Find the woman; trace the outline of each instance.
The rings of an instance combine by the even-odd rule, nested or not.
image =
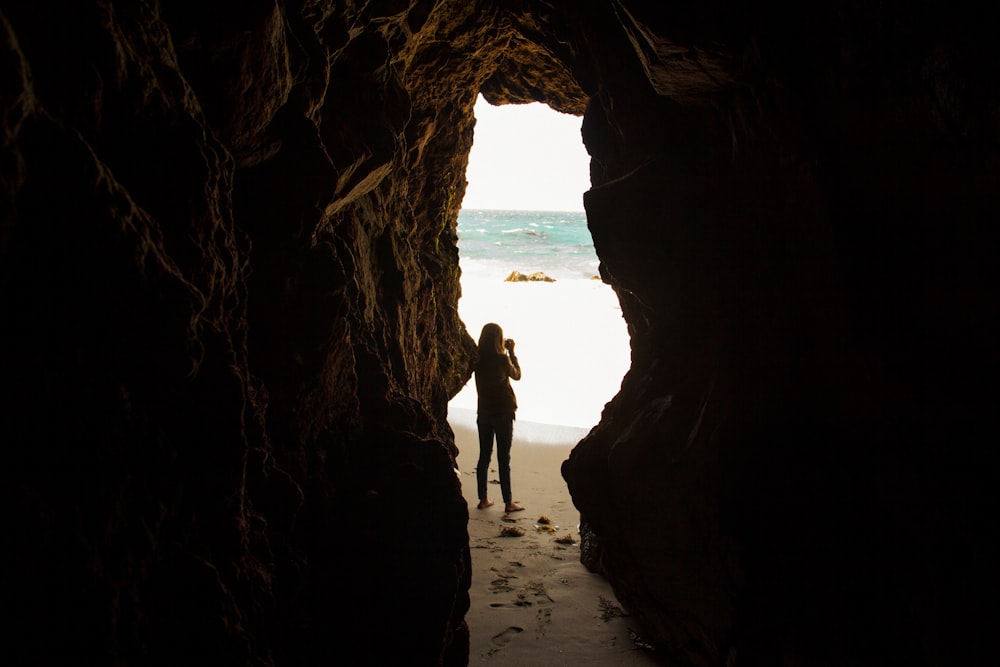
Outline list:
[[[514,340],[504,339],[501,327],[494,323],[488,323],[482,329],[478,345],[478,360],[475,372],[475,379],[478,396],[477,423],[479,436],[480,452],[477,468],[477,481],[479,501],[478,508],[485,509],[495,504],[487,498],[487,474],[492,455],[494,436],[496,440],[500,483],[506,512],[520,511],[525,508],[512,500],[510,473],[510,457],[513,423],[517,406],[515,396],[509,381],[521,379],[521,371],[514,349]]]

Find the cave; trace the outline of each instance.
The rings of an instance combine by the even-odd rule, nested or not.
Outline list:
[[[446,404],[470,376],[475,344],[455,311],[461,286],[455,231],[479,92],[494,104],[537,102],[583,117],[582,139],[591,157],[591,188],[583,198],[604,281],[617,292],[632,340],[632,366],[598,425],[572,450],[561,471],[582,518],[583,564],[606,579],[668,665],[956,665],[991,656],[995,549],[997,318],[997,222],[1000,218],[1000,69],[987,9],[971,3],[800,3],[433,0],[47,3],[12,0],[0,6],[0,128],[0,394],[3,461],[5,664],[64,664],[66,656],[118,665],[468,665],[469,513],[457,480]]]

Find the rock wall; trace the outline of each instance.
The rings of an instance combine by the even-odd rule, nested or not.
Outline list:
[[[219,664],[467,664],[468,510],[456,478],[446,402],[468,380],[473,344],[455,311],[460,289],[455,229],[479,90],[493,103],[540,101],[583,117],[594,188],[584,198],[604,278],[617,290],[632,335],[633,367],[599,424],[564,463],[563,473],[584,519],[586,564],[606,576],[663,658],[673,664],[952,664],[976,657],[988,638],[992,495],[996,348],[997,62],[979,10],[935,2],[902,9],[865,3],[796,11],[721,2],[688,7],[642,2],[228,2],[196,7],[104,1],[67,8],[15,1],[0,7],[0,313],[4,505],[10,516],[2,586],[14,619],[4,626],[3,647],[15,664],[93,655],[118,664],[179,664],[199,655]]]
[[[454,469],[454,443],[445,419],[448,400],[468,378],[472,344],[456,314],[459,280],[454,228],[463,193],[475,93],[499,48],[489,8],[389,3],[215,3],[212,7],[99,2],[63,11],[25,2],[3,7],[3,386],[6,508],[16,508],[4,588],[19,620],[7,627],[4,645],[15,657],[103,655],[122,663],[183,664],[196,655],[220,664],[301,664],[317,658],[367,664],[437,664],[465,664],[468,569],[467,509]]]
[[[997,313],[992,292],[998,199],[996,55],[988,49],[975,12],[941,6],[896,8],[855,4],[790,11],[712,6],[699,13],[621,2],[615,7],[630,48],[603,50],[599,78],[604,84],[587,109],[583,137],[593,157],[593,186],[584,199],[604,278],[615,286],[630,324],[633,368],[597,426],[564,463],[564,476],[594,538],[588,562],[608,575],[623,603],[644,622],[671,664],[956,664],[988,651],[987,602],[996,577],[984,567],[992,533],[987,478],[997,472],[980,434],[996,434],[989,377],[996,368]]]

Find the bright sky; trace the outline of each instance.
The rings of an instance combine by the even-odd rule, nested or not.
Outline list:
[[[581,135],[582,118],[557,112],[542,104],[492,106],[480,95],[475,106],[476,123],[473,144],[466,173],[468,185],[463,204],[464,209],[494,209],[560,211],[583,211],[583,193],[590,188],[589,171],[590,158],[583,145]]]

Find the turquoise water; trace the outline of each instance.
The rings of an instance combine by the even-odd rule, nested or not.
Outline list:
[[[514,211],[498,210],[463,210],[458,217],[458,229],[460,260],[463,271],[478,274],[484,272],[509,274],[513,269],[526,274],[540,271],[556,279],[589,279],[598,273],[598,261],[587,225],[585,212]]]

